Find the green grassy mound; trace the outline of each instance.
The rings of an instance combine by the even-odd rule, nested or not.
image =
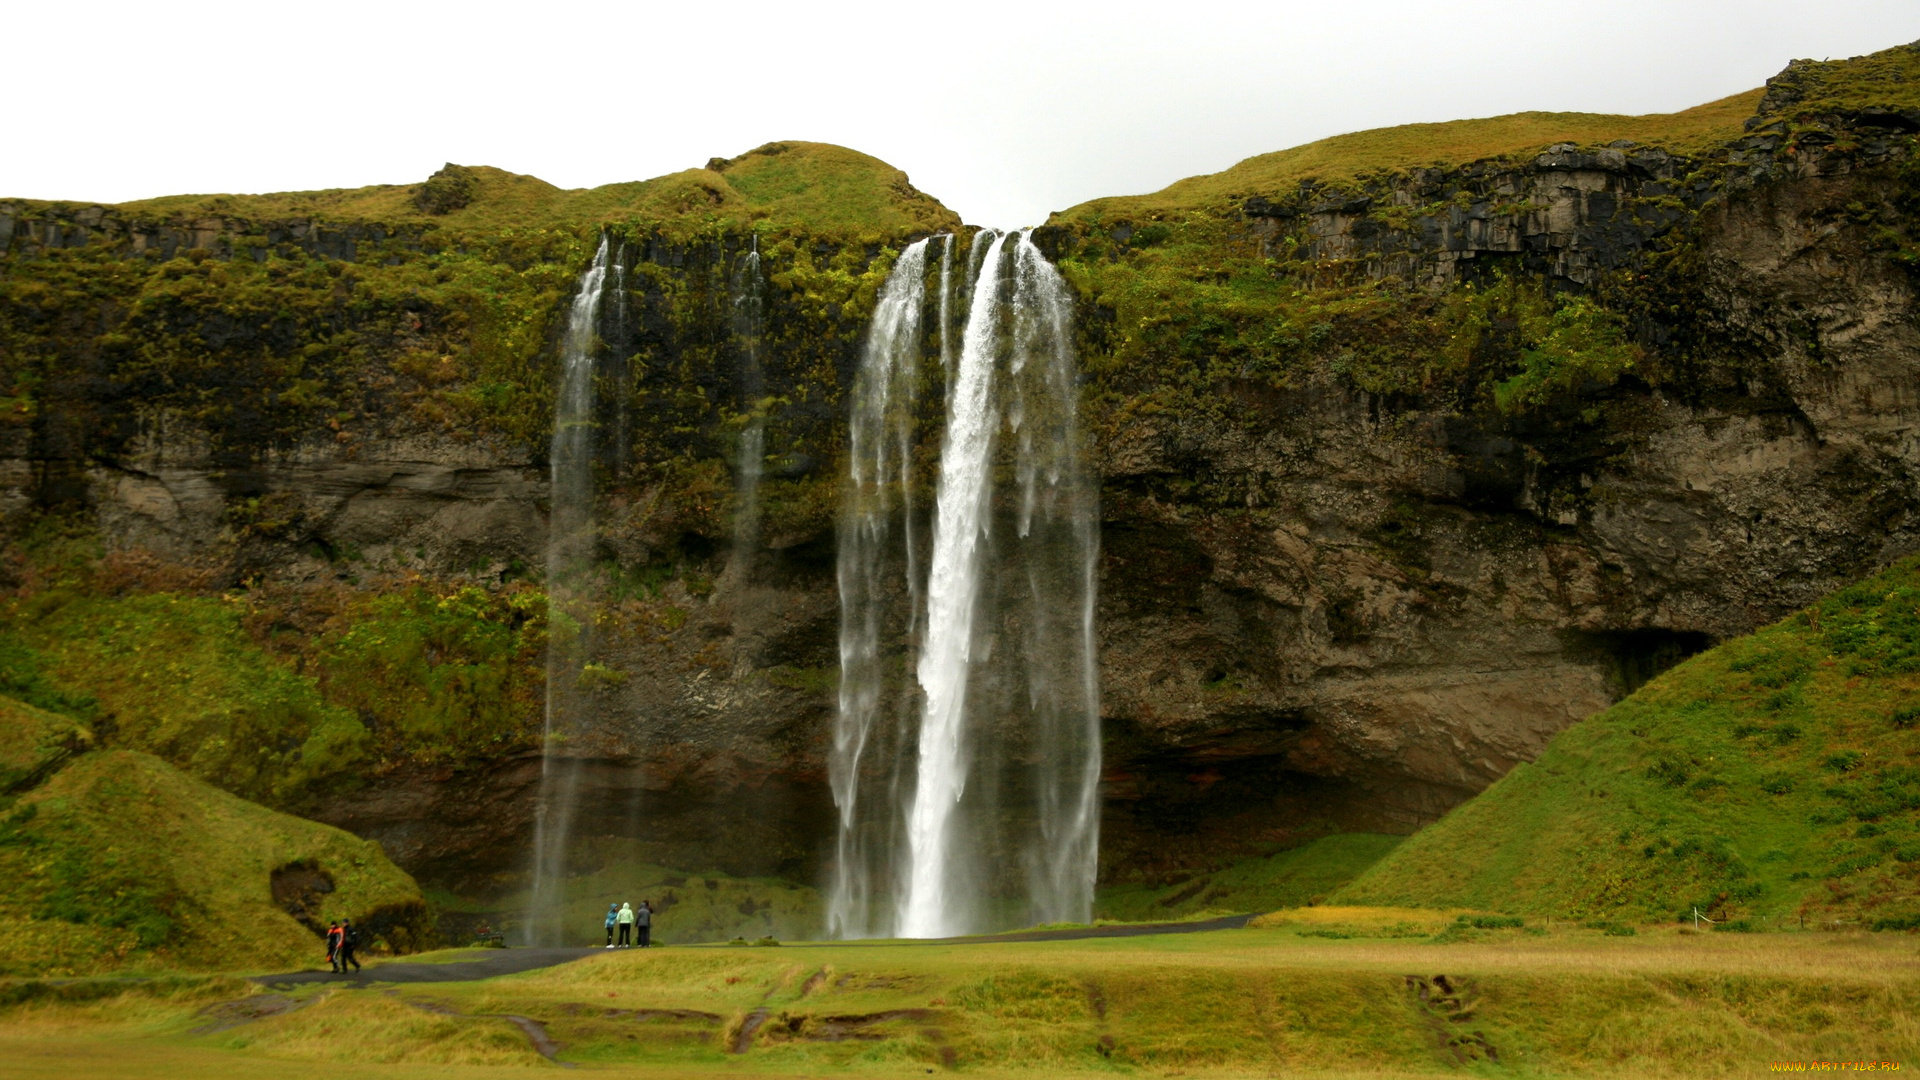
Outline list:
[[[1843,926],[1880,929],[1920,928],[1920,575],[1920,559],[1910,559],[1754,635],[1727,643],[1676,667],[1616,706],[1561,733],[1542,755],[1414,837],[1333,897],[1339,903],[1468,908],[1589,919],[1675,919],[1698,909],[1729,927]]]
[[[191,778],[158,758],[129,750],[83,752],[45,781],[0,805],[0,974],[81,974],[150,969],[241,970],[311,965],[324,951],[314,928],[341,916],[354,918],[389,944],[404,948],[430,935],[420,891],[374,844],[333,828],[268,810]],[[71,752],[78,729],[58,716],[0,699],[0,743],[10,775],[27,775]]]
[[[1314,903],[1339,889],[1394,849],[1404,838],[1374,834],[1337,834],[1263,858],[1248,860],[1218,871],[1159,886],[1123,885],[1101,889],[1095,903],[1098,918],[1122,921],[1146,921],[1182,918],[1210,911],[1238,913],[1271,911]]]
[[[904,172],[859,151],[824,143],[790,141],[769,143],[733,159],[713,159],[706,166],[641,181],[617,183],[590,189],[562,189],[535,177],[484,166],[448,166],[425,183],[254,195],[178,195],[118,204],[118,210],[136,217],[182,220],[220,215],[266,221],[314,216],[330,221],[375,221],[388,224],[433,223],[446,230],[491,232],[510,227],[530,228],[637,219],[666,228],[765,223],[770,226],[802,226],[817,233],[879,238],[958,227],[958,216],[912,186]]]

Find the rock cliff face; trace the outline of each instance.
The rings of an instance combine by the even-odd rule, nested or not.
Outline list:
[[[1336,828],[1410,832],[1538,753],[1550,737],[1685,655],[1763,624],[1920,545],[1920,340],[1913,275],[1895,256],[1915,199],[1909,115],[1837,115],[1790,131],[1764,113],[1746,138],[1701,161],[1634,146],[1556,146],[1530,159],[1415,171],[1332,190],[1316,185],[1245,196],[1228,231],[1298,282],[1391,282],[1411,304],[1506,277],[1542,283],[1550,295],[1615,296],[1643,358],[1626,377],[1576,384],[1524,411],[1459,392],[1364,390],[1335,360],[1291,379],[1217,378],[1208,413],[1102,407],[1096,458],[1105,482],[1099,621],[1107,762],[1103,864],[1110,879],[1149,879]],[[724,298],[742,235],[639,246],[630,328],[602,328],[614,354],[607,435],[600,506],[604,601],[585,617],[598,674],[581,673],[597,724],[570,752],[592,760],[589,835],[639,834],[657,863],[816,879],[832,810],[824,776],[838,633],[832,526],[842,387],[850,385],[864,310],[887,263],[880,245],[837,245],[850,286],[829,296],[773,258],[766,402],[743,402]],[[53,507],[88,507],[108,545],[209,569],[221,580],[374,587],[409,575],[487,583],[540,578],[548,514],[544,443],[498,429],[474,432],[398,406],[309,421],[241,455],[202,419],[126,398],[110,366],[78,348],[89,376],[63,390],[76,407],[112,411],[111,436],[58,437],[57,402],[0,431],[0,509],[15,523]],[[525,745],[485,763],[395,766],[310,812],[382,841],[402,865],[427,879],[478,888],[523,857],[539,760]],[[294,244],[306,258],[414,258],[424,236],[200,221],[149,234],[113,227],[111,210],[0,205],[10,275],[31,277],[49,249],[112,247],[130,260],[188,245],[217,260]],[[731,550],[726,466],[742,414],[768,415],[767,524],[754,551]],[[1123,264],[1138,223],[1100,233],[1064,225],[1041,232],[1061,259]],[[405,343],[449,322],[427,307],[357,369],[362,383],[411,378]],[[1081,320],[1093,394],[1125,328],[1091,302]],[[76,340],[113,335],[124,310],[65,331]]]

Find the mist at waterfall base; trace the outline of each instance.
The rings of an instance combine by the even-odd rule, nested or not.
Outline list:
[[[953,326],[953,236],[915,243],[904,252],[881,292],[850,408],[848,485],[840,526],[841,680],[830,768],[839,824],[827,897],[829,933],[837,937],[943,937],[1017,925],[1086,920],[1090,913],[1097,852],[1099,743],[1093,636],[1095,501],[1079,440],[1070,292],[1026,233],[973,236],[963,328]],[[928,247],[942,245],[931,351],[925,321]],[[937,468],[930,529],[917,496]]]
[[[837,528],[841,671],[827,761],[836,815],[818,841],[826,865],[824,933],[837,937],[933,937],[1090,918],[1097,847],[1099,748],[1093,633],[1096,502],[1079,441],[1071,292],[1026,233],[984,233],[919,240],[899,253],[882,288],[846,398],[844,497]],[[548,696],[529,890],[515,938],[530,944],[579,944],[617,893],[647,887],[649,804],[635,746],[648,743],[649,718],[597,716],[590,676],[613,640],[597,641],[595,612],[610,584],[595,517],[597,475],[628,468],[627,396],[636,341],[627,325],[626,244],[604,237],[576,286],[562,340],[551,452]],[[721,431],[734,478],[733,534],[716,595],[743,633],[754,618],[753,579],[760,540],[759,483],[768,457],[793,448],[769,445],[764,370],[769,285],[756,241],[721,253],[732,343],[732,418]],[[627,731],[625,747],[609,741],[610,723]]]

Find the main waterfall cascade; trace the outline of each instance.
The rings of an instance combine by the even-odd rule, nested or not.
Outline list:
[[[1096,502],[1080,450],[1069,289],[1024,232],[937,236],[905,247],[883,285],[849,396],[848,463],[839,527],[840,689],[828,765],[836,816],[827,893],[829,931],[836,936],[933,936],[1089,917],[1097,842],[1098,721],[1092,616]],[[563,944],[579,934],[570,894],[608,867],[643,861],[640,791],[612,756],[630,752],[581,720],[597,715],[587,671],[611,648],[593,615],[609,581],[595,509],[597,468],[628,468],[627,407],[638,340],[628,322],[624,242],[604,237],[579,279],[564,326],[551,449],[551,510],[546,583],[550,610],[545,736],[525,941]],[[768,285],[756,244],[726,263],[736,413],[734,537],[721,587],[736,603],[749,583],[759,539],[759,491],[767,449],[763,362]]]
[[[603,235],[592,262],[579,278],[562,343],[561,372],[550,452],[551,501],[546,583],[550,609],[558,612],[570,599],[593,553],[594,468],[596,444],[596,351],[602,305],[609,292],[624,305],[624,268],[615,245]],[[579,762],[551,752],[555,743],[566,737],[577,681],[574,677],[587,648],[582,633],[563,635],[559,628],[568,621],[553,617],[548,649],[542,774],[536,810],[531,912],[525,935],[529,944],[557,944],[564,932],[560,913],[567,847],[576,808]]]
[[[928,240],[904,251],[881,292],[852,397],[847,494],[840,529],[841,685],[830,767],[839,829],[829,890],[829,932],[836,936],[947,936],[1012,925],[1085,920],[1090,916],[1098,837],[1099,732],[1093,627],[1096,503],[1079,439],[1071,292],[1026,233],[975,235],[968,261],[965,327],[953,347],[953,237],[941,238],[938,365],[928,363],[923,331]],[[924,481],[923,385],[944,384],[944,406],[930,538],[917,533],[915,488]]]

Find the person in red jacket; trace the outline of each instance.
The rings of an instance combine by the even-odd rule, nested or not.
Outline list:
[[[341,925],[338,921],[333,921],[326,935],[328,960],[331,968],[336,973],[342,971],[342,961],[341,952],[344,935]]]

